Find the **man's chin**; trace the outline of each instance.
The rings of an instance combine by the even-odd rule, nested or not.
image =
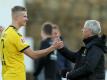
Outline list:
[[[88,38],[86,36],[82,36],[83,40],[84,39]]]

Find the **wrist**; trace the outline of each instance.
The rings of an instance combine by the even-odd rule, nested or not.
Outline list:
[[[52,45],[50,46],[51,50],[52,51],[56,49],[55,46]]]
[[[52,44],[48,49],[47,47],[46,53],[48,54],[52,52],[52,50],[53,52],[55,48]]]

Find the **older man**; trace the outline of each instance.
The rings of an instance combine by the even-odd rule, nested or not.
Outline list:
[[[70,60],[75,63],[75,65],[74,70],[66,72],[67,71],[62,71],[63,78],[64,77],[65,77],[69,80],[105,80],[105,74],[104,61],[105,45],[106,37],[104,36],[99,36],[99,35],[101,31],[101,27],[99,22],[95,20],[87,20],[85,23],[83,30],[82,28],[83,36],[84,40],[83,41],[85,45],[85,46],[81,48],[78,52],[73,52],[67,49],[64,45],[65,44],[61,44],[59,51],[61,52],[61,54]]]

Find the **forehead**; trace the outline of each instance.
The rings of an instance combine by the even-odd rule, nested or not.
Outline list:
[[[19,16],[27,16],[27,11],[18,11],[14,13],[14,15]]]
[[[52,29],[53,32],[58,32],[60,30],[56,29]]]
[[[27,11],[20,11],[19,14],[23,15],[27,15]]]
[[[87,27],[83,27],[82,31],[91,31],[91,29]]]
[[[91,29],[87,26],[84,26],[83,29]]]

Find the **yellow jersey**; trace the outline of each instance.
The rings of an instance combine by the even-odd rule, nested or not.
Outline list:
[[[19,34],[14,26],[10,26],[5,30],[4,31],[1,36],[0,43],[0,51],[1,55],[2,67],[2,79],[5,80],[20,80],[18,79],[22,80],[26,80],[25,69],[24,60],[24,56],[23,51],[29,47],[29,45],[25,43],[24,39],[23,39],[22,35]]]

